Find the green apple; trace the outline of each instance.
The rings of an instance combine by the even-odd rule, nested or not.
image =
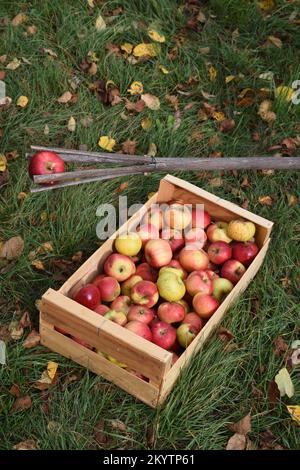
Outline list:
[[[228,279],[222,278],[215,278],[213,281],[213,292],[212,294],[214,298],[220,302],[226,297],[233,288],[234,287],[232,283]]]
[[[157,283],[158,290],[161,297],[170,302],[175,302],[182,299],[185,294],[186,290],[185,285],[182,279],[177,275],[172,272],[163,272],[159,277]]]
[[[182,323],[177,329],[177,334],[176,332],[178,342],[183,348],[187,348],[196,336],[198,332],[196,328],[194,326],[187,323]]]
[[[178,276],[182,279],[183,279],[184,274],[183,270],[175,267],[169,266],[163,266],[159,271],[159,276],[164,273],[170,273],[174,274]]]

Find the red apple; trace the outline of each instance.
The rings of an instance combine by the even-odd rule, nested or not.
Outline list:
[[[171,262],[172,256],[172,251],[169,242],[166,240],[160,239],[152,240],[148,241],[145,247],[145,256],[148,263],[155,268],[159,268],[165,266]]]
[[[68,336],[70,334],[64,330],[63,329],[58,327],[54,327],[55,331],[56,331],[64,335]]]
[[[158,272],[151,266],[148,263],[144,262],[138,266],[137,265],[136,274],[137,275],[139,276],[144,280],[150,281],[155,283],[157,280],[158,276]]]
[[[210,295],[206,295],[196,294],[194,298],[193,299],[193,306],[195,311],[200,317],[205,319],[210,318],[217,309],[219,305],[218,301],[213,297]]]
[[[253,242],[250,241],[246,242],[233,242],[232,247],[232,257],[246,266],[248,266],[256,256],[259,250],[257,245]]]
[[[94,309],[95,312],[103,316],[104,316],[104,314],[108,312],[111,309],[107,306],[102,304],[98,304]]]
[[[129,321],[125,326],[127,329],[149,341],[152,341],[152,333],[148,325],[145,323],[135,320],[131,321]]]
[[[231,258],[232,254],[232,250],[230,245],[226,242],[222,241],[217,241],[212,243],[211,243],[207,251],[210,261],[217,265],[222,264],[226,261]]]
[[[101,300],[105,302],[111,302],[116,298],[119,296],[121,290],[119,282],[113,277],[109,276],[104,276],[97,284],[97,286],[100,292]]]
[[[97,287],[104,277],[106,277],[106,275],[104,274],[100,274],[98,275],[93,279],[91,283],[95,285]]]
[[[121,288],[121,293],[126,296],[130,296],[131,289],[135,284],[143,279],[142,277],[136,274],[135,274],[131,276],[126,280],[122,283]]]
[[[142,305],[149,308],[153,307],[157,303],[159,296],[158,290],[156,284],[150,281],[140,281],[132,287],[131,292],[131,299],[135,304]]]
[[[178,359],[179,359],[179,357],[174,351],[172,354],[172,367]]]
[[[185,245],[194,245],[192,246],[196,249],[202,249],[207,239],[207,236],[203,229],[199,228],[192,228],[185,236]]]
[[[105,312],[104,318],[106,318],[111,321],[121,326],[123,326],[127,323],[127,319],[126,314],[120,311],[109,310],[106,314]]]
[[[192,211],[192,227],[195,228],[200,228],[204,229],[211,223],[211,219],[209,214],[205,211],[202,209],[198,208],[194,208]]]
[[[177,338],[174,343],[170,349],[168,349],[172,352],[177,353],[175,354],[180,354],[182,350],[182,349],[180,345],[177,340]]]
[[[207,269],[205,270],[208,276],[211,280],[213,280],[220,277],[219,276],[215,271],[214,271],[210,269]]]
[[[143,323],[150,324],[154,318],[155,316],[154,311],[151,309],[143,306],[137,305],[132,305],[129,310],[129,312],[127,316],[127,320],[130,321],[136,320],[141,322]]]
[[[212,293],[213,289],[213,283],[212,281],[205,270],[200,270],[198,271],[193,271],[193,272],[189,274],[188,278],[186,280],[186,288],[188,293],[192,296],[196,295],[196,294],[200,293],[203,295],[209,295]]]
[[[152,342],[161,347],[165,349],[171,349],[174,344],[176,340],[176,329],[171,325],[162,321],[160,321],[155,323],[152,327]]]
[[[112,310],[119,311],[123,312],[126,316],[128,314],[130,306],[131,306],[131,300],[129,296],[124,295],[118,297],[112,302],[110,306]]]
[[[244,265],[238,261],[233,259],[229,259],[231,260],[226,261],[222,267],[221,270],[221,274],[222,278],[226,278],[234,284],[236,284],[240,279],[243,275],[245,273],[246,269]]]
[[[169,324],[174,323],[180,322],[184,319],[185,315],[185,308],[181,305],[179,303],[173,302],[163,302],[163,303],[159,305],[157,312],[159,319],[164,322]]]
[[[101,299],[99,290],[95,285],[91,284],[87,284],[78,291],[74,297],[74,300],[84,306],[93,310],[96,306],[100,303]]]
[[[190,324],[184,323],[183,323],[178,327],[177,332],[177,339],[179,343],[183,348],[187,348],[192,341],[193,341],[197,334],[198,333],[196,328]]]
[[[64,172],[65,167],[64,162],[60,156],[54,152],[50,151],[40,151],[31,157],[29,164],[29,172],[30,176],[37,175],[52,174],[57,173]],[[54,184],[54,182],[46,183],[44,184],[49,185]]]
[[[191,312],[187,314],[182,322],[184,324],[188,324],[194,327],[197,331],[197,333],[201,330],[204,325],[204,323],[200,316],[194,312]]]
[[[185,244],[185,241],[181,231],[169,228],[168,226],[167,228],[163,229],[161,233],[161,238],[169,241],[171,249],[173,253],[183,248]]]
[[[159,237],[159,232],[158,228],[154,225],[153,225],[149,223],[148,224],[144,224],[137,228],[137,232],[139,236],[142,241],[142,246],[144,247],[147,242],[151,239],[158,239]]]
[[[229,243],[233,240],[228,236],[227,231],[228,223],[221,221],[218,222],[210,225],[207,229],[207,236],[209,240],[209,241],[213,242],[220,241],[224,241],[228,243]]]
[[[205,269],[207,268],[209,260],[208,256],[203,250],[191,249],[185,247],[180,251],[179,256],[179,261],[182,266],[186,271],[190,272]]]
[[[112,253],[114,254],[109,255],[105,262],[104,267],[104,271],[107,275],[115,278],[119,282],[125,281],[127,279],[135,273],[136,269],[135,265],[131,258],[125,255],[117,253]]]
[[[73,336],[70,337],[74,340],[74,341],[82,346],[83,346],[89,349],[92,349],[92,346],[90,345],[85,341],[79,338],[77,338]]]
[[[178,300],[177,303],[178,303],[184,307],[186,315],[188,312],[189,314],[190,308],[189,304],[186,300],[182,299],[180,300]],[[189,295],[188,293],[187,295]],[[192,299],[191,300],[192,302]]]

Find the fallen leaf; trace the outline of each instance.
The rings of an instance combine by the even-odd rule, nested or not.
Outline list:
[[[154,110],[158,110],[160,107],[160,99],[155,96],[151,94],[147,93],[141,95],[141,99],[145,102],[145,104],[149,109]]]
[[[254,97],[250,96],[246,96],[237,101],[237,106],[240,107],[244,108],[250,106],[254,103]]]
[[[88,115],[86,116],[80,120],[80,122],[84,128],[86,128],[90,126],[93,122],[93,119],[91,115]]]
[[[275,46],[279,48],[281,48],[283,44],[282,43],[281,39],[275,36],[271,35],[269,36],[268,37],[268,41],[274,45]]]
[[[206,21],[206,17],[204,13],[200,10],[197,15],[197,21],[201,23],[205,23]]]
[[[21,397],[21,391],[19,385],[15,384],[13,384],[10,389],[9,392],[9,393],[18,398]]]
[[[95,26],[97,31],[101,31],[105,29],[106,28],[106,24],[102,16],[100,15],[99,15],[96,20]]]
[[[28,311],[25,311],[22,316],[19,322],[19,325],[24,328],[31,327],[31,321],[30,316]]]
[[[212,115],[213,119],[215,119],[217,121],[223,121],[225,120],[225,116],[223,112],[214,111]]]
[[[14,26],[18,26],[27,21],[27,15],[23,13],[19,13],[12,19],[11,24]]]
[[[111,419],[110,424],[112,428],[121,432],[124,433],[127,431],[127,427],[125,423],[119,420],[112,420]]]
[[[2,63],[2,64],[6,62],[7,56],[6,54],[2,55],[0,57],[0,63]]]
[[[140,99],[136,102],[132,102],[126,99],[125,100],[125,106],[128,111],[133,111],[138,112],[138,113],[143,111],[145,107],[145,102],[141,99]]]
[[[159,68],[160,71],[164,74],[168,74],[170,73],[166,67],[160,64],[158,68]]]
[[[250,431],[251,433],[251,417],[250,413],[249,413],[236,423],[230,425],[230,430],[238,434],[243,435],[247,435]]]
[[[233,130],[235,126],[235,121],[232,119],[225,119],[221,121],[220,120],[220,125],[219,130],[224,133],[225,133],[229,132]]]
[[[148,117],[144,117],[146,118],[143,118],[141,122],[141,126],[145,131],[149,130],[152,126],[152,122],[150,118]]]
[[[199,50],[200,54],[206,55],[210,53],[210,47],[201,47],[197,50]]]
[[[122,149],[123,153],[131,155],[133,155],[136,153],[136,149],[137,141],[135,140],[125,140],[122,145]]]
[[[46,124],[44,128],[44,132],[43,130],[44,135],[48,136],[50,132],[49,126]]]
[[[69,102],[72,98],[72,93],[68,91],[65,92],[57,99],[58,103],[63,104],[65,104]]]
[[[58,366],[58,363],[51,361],[49,361],[47,365],[47,372],[50,379],[53,380],[56,374]]]
[[[284,340],[282,336],[278,336],[274,341],[275,348],[274,351],[275,357],[280,357],[280,355],[288,349],[288,345],[287,344]]]
[[[154,57],[158,55],[158,49],[156,45],[151,43],[141,43],[134,47],[133,51],[133,55],[136,57],[145,57],[149,56],[150,57]]]
[[[273,202],[273,198],[272,200],[271,196],[260,196],[258,200],[260,204],[268,206],[272,206]]]
[[[174,115],[174,124],[173,129],[174,131],[178,129],[180,127],[182,119],[181,120],[181,115],[180,110],[177,110]]]
[[[21,61],[19,59],[15,58],[11,61],[11,62],[6,65],[6,69],[14,71],[15,70],[21,65]]]
[[[55,382],[58,365],[58,364],[52,361],[49,361],[47,365],[47,369],[43,371],[42,375],[38,381],[34,382],[33,387],[38,389],[42,391],[46,390],[52,386]]]
[[[178,96],[174,95],[169,95],[168,93],[165,97],[166,101],[176,110],[178,109],[179,105],[179,103]]]
[[[225,328],[221,327],[219,330],[218,335],[220,339],[224,342],[230,342],[233,338],[234,340],[234,334],[233,336],[232,332]]]
[[[33,36],[38,32],[38,28],[34,25],[30,25],[32,26],[28,26],[26,30],[26,31],[29,36]]]
[[[72,254],[72,259],[71,257],[72,262],[80,262],[82,260],[83,252],[81,251],[77,251],[76,254],[75,252],[73,256]]]
[[[294,350],[291,356],[291,362],[293,367],[294,367],[300,364],[300,348],[299,348],[295,350]]]
[[[268,72],[261,73],[259,76],[259,78],[264,80],[271,81],[274,79],[274,72],[270,71],[266,71]]]
[[[211,64],[208,68],[208,73],[210,81],[212,81],[212,82],[216,80],[217,75],[217,71]]]
[[[115,146],[116,142],[116,140],[108,136],[101,136],[98,142],[98,145],[105,150],[112,151],[114,146]]]
[[[20,325],[18,321],[15,320],[10,322],[8,329],[11,339],[15,341],[20,339],[22,336],[24,332],[24,330],[22,326]]]
[[[209,184],[213,187],[221,187],[223,185],[223,181],[222,178],[218,177],[214,177],[216,178],[212,178],[209,180]]]
[[[275,377],[275,381],[278,387],[280,394],[281,398],[282,397],[286,395],[290,398],[294,395],[294,386],[291,379],[290,375],[287,369],[283,367]]]
[[[53,434],[56,433],[60,431],[62,426],[61,425],[59,422],[53,421],[49,421],[47,425],[47,429],[49,433]]]
[[[259,446],[261,450],[284,450],[284,448],[279,444],[277,444],[277,439],[272,432],[268,428],[268,430],[261,432],[259,436],[260,440],[259,441]]]
[[[5,172],[7,167],[7,160],[5,155],[4,154],[0,154],[0,172]],[[0,257],[1,255],[1,246],[0,248]]]
[[[300,405],[287,405],[287,409],[291,416],[294,421],[300,426]]]
[[[32,406],[32,401],[30,396],[28,395],[25,396],[17,397],[12,407],[11,412],[22,411],[28,409]]]
[[[122,183],[121,183],[119,187],[116,191],[118,193],[120,193],[124,191],[128,187],[129,183],[127,181]]]
[[[229,439],[227,444],[226,446],[226,450],[231,450],[229,451],[238,450],[244,450],[246,446],[246,436],[241,434],[236,433]]]
[[[28,440],[23,441],[13,446],[13,449],[16,450],[28,450],[30,451],[35,450],[39,450],[38,445],[36,441],[32,439],[28,439]]]
[[[41,51],[46,54],[54,58],[57,58],[58,56],[52,49],[46,48],[42,48]]]
[[[97,443],[101,446],[105,445],[108,441],[108,437],[104,431],[105,423],[103,419],[101,419],[96,423],[94,431],[94,437]]]
[[[275,121],[276,119],[276,115],[272,110],[271,112],[272,106],[272,102],[269,100],[263,100],[260,105],[259,107],[258,114],[261,118],[263,120],[269,123],[271,123]]]
[[[23,347],[26,349],[28,349],[37,346],[40,342],[40,335],[36,330],[32,330],[26,338],[23,343]]]
[[[98,68],[96,63],[94,62],[92,62],[92,63],[88,69],[88,71],[89,75],[93,76],[97,74]]]
[[[0,73],[0,80],[3,81],[5,79],[6,73],[4,70],[1,70]]]
[[[236,76],[234,75],[228,75],[230,76],[226,76],[225,79],[225,83],[227,84],[231,82],[236,79]]]
[[[275,98],[280,100],[284,100],[288,102],[289,102],[292,100],[295,90],[289,87],[285,86],[280,86],[275,89]]]
[[[160,43],[164,43],[165,41],[165,36],[158,33],[156,30],[152,29],[148,29],[148,36],[153,40]]]
[[[157,147],[155,143],[150,143],[147,151],[147,155],[153,157],[157,154]]]
[[[131,83],[130,87],[127,91],[132,95],[139,95],[143,93],[144,89],[143,90],[143,85],[142,83],[138,81],[135,81]]]
[[[131,54],[133,50],[133,45],[129,43],[125,43],[121,45],[120,48],[123,51],[127,54]]]
[[[274,8],[275,7],[275,3],[274,0],[262,0],[257,3],[262,11],[268,11]]]
[[[91,8],[95,8],[94,0],[87,0],[88,6]]]
[[[40,260],[33,260],[31,263],[31,264],[34,268],[38,270],[43,271],[45,270],[45,266],[43,262]]]
[[[71,116],[68,122],[68,123],[67,127],[70,132],[75,132],[76,128],[76,121],[74,117],[72,116]]]
[[[0,258],[6,258],[7,260],[11,260],[19,258],[23,251],[24,247],[24,243],[23,239],[19,236],[16,236],[11,238],[5,242],[4,243],[0,249]]]
[[[29,101],[28,97],[26,96],[20,96],[17,101],[17,106],[21,107],[22,108],[26,107]]]

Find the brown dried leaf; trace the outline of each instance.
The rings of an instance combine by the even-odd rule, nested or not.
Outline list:
[[[249,413],[236,423],[235,423],[229,426],[231,431],[241,435],[247,435],[250,431],[251,433],[251,414]]]
[[[121,193],[122,192],[128,187],[129,183],[130,182],[125,182],[121,183],[119,187],[116,191],[117,193]]]
[[[36,330],[32,330],[26,338],[23,343],[23,347],[26,349],[28,349],[37,346],[40,342],[40,335]]]
[[[12,340],[19,340],[22,336],[24,331],[22,326],[20,325],[18,321],[13,321],[9,324],[8,329],[9,333]]]
[[[168,104],[169,104],[176,110],[178,109],[179,103],[178,96],[174,95],[170,95],[168,93],[165,97],[166,100]]]
[[[222,178],[218,177],[214,177],[216,178],[213,178],[209,180],[209,184],[213,187],[221,187],[223,185],[223,181]]]
[[[27,15],[23,13],[19,13],[12,19],[11,24],[13,26],[18,26],[25,22],[27,19]]]
[[[56,53],[52,50],[48,48],[42,48],[41,51],[46,54],[54,58],[57,58],[58,57]]]
[[[138,112],[138,113],[143,111],[145,107],[145,102],[141,99],[136,102],[132,102],[127,99],[125,99],[125,106],[128,111],[133,111]]]
[[[268,391],[267,393],[269,402],[272,408],[276,405],[280,398],[280,393],[277,385],[275,381],[276,380],[271,380],[268,384]]]
[[[79,380],[79,375],[72,373],[74,374],[69,374],[65,379],[62,386],[62,390],[64,391],[68,386],[70,384]]]
[[[28,395],[25,396],[17,397],[12,407],[11,412],[22,411],[28,409],[32,406],[32,401],[30,396]]]
[[[220,339],[224,342],[230,342],[233,338],[234,340],[234,335],[228,329],[221,327],[219,330],[218,335]]]
[[[137,141],[135,140],[125,140],[122,145],[122,149],[123,153],[131,155],[133,155],[136,153],[136,149]]]
[[[65,104],[69,102],[72,98],[72,93],[68,91],[65,92],[57,99],[58,103],[63,104]]]
[[[281,445],[277,443],[277,439],[270,429],[266,429],[268,430],[261,432],[259,436],[260,438],[259,442],[259,446],[260,450],[286,450]]]
[[[141,95],[141,99],[145,102],[145,104],[149,109],[154,110],[158,110],[160,107],[160,102],[159,98],[149,93],[147,93]]]
[[[279,48],[282,48],[282,44],[283,46],[281,39],[275,36],[271,35],[269,36],[268,37],[268,41],[274,45],[275,46]]]
[[[273,198],[272,200],[271,196],[260,196],[258,200],[260,204],[268,206],[272,206],[273,202]]]
[[[77,251],[77,252],[73,254],[71,259],[73,263],[74,262],[80,262],[82,260],[83,252],[81,251]]]
[[[280,357],[283,352],[287,351],[288,347],[287,343],[284,340],[282,336],[278,336],[274,341],[275,348],[274,349],[274,353],[276,357]]]
[[[19,236],[15,236],[17,237],[13,237],[6,241],[0,249],[0,258],[4,258],[8,260],[11,260],[19,258],[23,251],[24,247],[24,243],[23,239]]]
[[[36,441],[32,439],[28,439],[28,440],[23,441],[13,446],[13,449],[16,450],[31,450],[29,451],[36,450],[40,450]]]
[[[20,326],[24,327],[22,328],[31,327],[31,321],[30,316],[28,311],[25,311],[22,316],[19,322]]]
[[[27,27],[26,31],[29,36],[33,36],[38,32],[38,28],[35,25],[31,25]]]
[[[127,427],[125,423],[119,420],[112,420],[111,419],[110,424],[112,428],[117,430],[123,433],[125,433],[127,431]]]
[[[15,384],[13,384],[10,389],[9,392],[9,393],[18,398],[21,397],[21,391],[19,385]]]
[[[267,122],[267,123],[271,123],[275,121],[276,119],[276,115],[272,110],[271,112],[272,106],[272,102],[269,100],[263,100],[260,105],[259,107],[258,114],[261,118],[263,120]]]
[[[3,70],[1,70],[0,73],[0,80],[4,80],[5,76],[6,76],[6,72]]]
[[[104,446],[108,441],[108,437],[105,433],[104,431],[105,423],[103,419],[100,419],[96,424],[94,431],[94,437],[96,441],[100,446]]]
[[[229,132],[233,130],[235,126],[235,121],[232,119],[226,119],[220,122],[220,126],[219,128],[221,132],[225,133]]]
[[[226,448],[226,450],[231,450],[229,451],[236,450],[245,450],[246,444],[246,436],[242,434],[235,433],[228,441]]]

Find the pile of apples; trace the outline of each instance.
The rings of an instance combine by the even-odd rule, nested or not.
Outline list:
[[[233,220],[228,223],[223,221],[212,221],[210,215],[205,211],[194,208],[191,212],[182,202],[170,202],[164,211],[160,208],[148,212],[137,231],[119,235],[114,244],[115,251],[107,257],[103,267],[103,273],[97,275],[91,282],[80,289],[74,296],[74,300],[140,336],[173,353],[173,364],[194,339],[225,298],[241,278],[249,265],[258,253],[258,248],[254,239],[256,228],[254,223],[241,219]],[[78,342],[89,348],[81,339],[73,338]],[[122,366],[127,366],[109,357],[114,362]],[[185,227],[192,227],[186,234]]]

